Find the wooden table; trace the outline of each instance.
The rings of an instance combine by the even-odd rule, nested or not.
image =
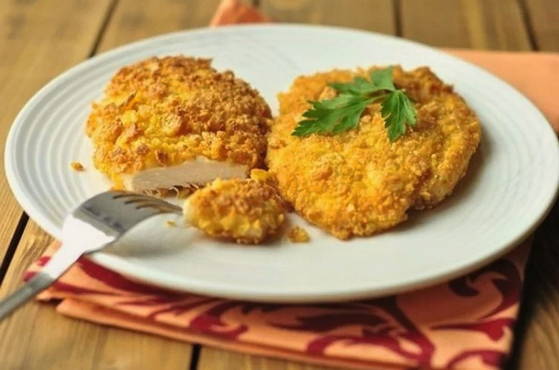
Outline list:
[[[70,67],[93,55],[135,40],[163,33],[207,25],[219,0],[1,0],[0,9],[0,141],[3,145],[10,125],[22,105],[46,82]],[[401,36],[436,46],[504,50],[526,50],[559,51],[559,0],[259,0],[256,4],[276,21],[313,23],[346,26]],[[319,369],[319,367],[229,352],[195,344],[189,344],[66,318],[55,313],[51,305],[31,303],[0,325],[0,369]],[[558,224],[559,209],[558,205],[538,231],[527,272],[525,298],[516,332],[516,340],[509,367],[527,369],[551,369],[559,367],[559,240]],[[0,297],[15,289],[25,268],[40,255],[51,239],[22,210],[11,194],[5,178],[0,175],[0,283]]]

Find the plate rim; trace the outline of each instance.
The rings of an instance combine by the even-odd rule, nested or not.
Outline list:
[[[136,265],[121,257],[101,253],[90,256],[95,262],[135,279],[171,289],[203,294],[208,294],[208,288],[211,287],[211,295],[236,299],[279,302],[303,302],[334,301],[378,296],[422,288],[440,282],[447,281],[484,265],[508,252],[529,236],[545,218],[557,199],[559,186],[559,166],[554,172],[556,185],[544,201],[547,206],[542,208],[523,232],[517,233],[510,240],[483,257],[461,265],[457,268],[419,279],[402,279],[396,284],[385,284],[383,288],[358,289],[354,288],[350,291],[336,291],[328,293],[298,293],[294,291],[290,293],[265,292],[257,289],[251,292],[246,288],[234,290],[230,286],[204,282],[188,277],[189,284],[178,284],[173,279],[146,278],[150,269]],[[16,175],[15,164],[10,153],[14,153],[16,131],[25,124],[23,118],[52,87],[67,80],[80,71],[101,60],[113,57],[140,46],[187,34],[214,32],[227,32],[232,29],[246,28],[255,31],[266,28],[295,29],[306,29],[355,33],[380,37],[395,40],[429,50],[456,62],[465,64],[509,89],[530,106],[532,113],[538,115],[537,120],[547,124],[547,135],[552,135],[557,140],[557,136],[547,119],[529,98],[507,82],[483,68],[433,47],[414,41],[379,33],[342,27],[300,24],[274,24],[254,24],[232,25],[215,28],[205,27],[168,33],[132,42],[104,52],[81,62],[53,78],[34,94],[23,106],[13,121],[6,139],[4,162],[6,178],[13,195],[28,215],[48,233],[58,238],[61,236],[61,229],[43,215],[40,210],[34,206]],[[559,144],[556,150],[559,156]]]

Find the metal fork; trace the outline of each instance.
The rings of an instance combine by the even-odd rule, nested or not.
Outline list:
[[[119,191],[109,191],[94,196],[83,203],[65,218],[62,231],[62,246],[51,258],[44,268],[20,288],[9,296],[0,301],[0,320],[6,317],[17,308],[53,283],[75,262],[83,255],[92,253],[100,250],[116,241],[129,230],[139,223],[153,216],[166,213],[182,213],[181,208],[159,199],[139,194]]]

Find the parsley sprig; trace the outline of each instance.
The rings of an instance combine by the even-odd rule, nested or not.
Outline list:
[[[381,113],[384,119],[389,139],[393,142],[406,133],[407,127],[415,125],[417,113],[412,102],[403,90],[396,88],[393,82],[392,67],[373,71],[370,76],[370,81],[362,77],[357,77],[349,83],[334,83],[328,84],[338,92],[337,96],[331,99],[319,101],[310,101],[311,108],[303,114],[303,119],[291,134],[295,136],[307,136],[314,133],[323,134],[327,133],[337,134],[357,127],[362,114],[366,107],[373,102],[381,101]]]

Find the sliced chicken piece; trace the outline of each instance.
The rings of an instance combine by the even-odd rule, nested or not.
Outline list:
[[[209,160],[203,157],[197,157],[196,159],[184,162],[175,166],[150,168],[130,175],[123,175],[124,187],[129,190],[136,192],[147,192],[156,189],[171,189],[177,187],[186,187],[190,185],[203,185],[217,178],[225,179],[244,178],[247,176],[248,166],[239,164]]]
[[[176,57],[153,58],[123,68],[115,74],[106,89],[104,98],[94,105],[87,122],[87,133],[91,138],[95,147],[94,165],[112,180],[115,188],[139,191],[156,191],[179,187],[204,184],[216,178],[246,177],[250,169],[263,166],[266,147],[266,138],[271,118],[270,109],[259,93],[229,71],[219,72],[210,66],[210,60],[175,56]]]

